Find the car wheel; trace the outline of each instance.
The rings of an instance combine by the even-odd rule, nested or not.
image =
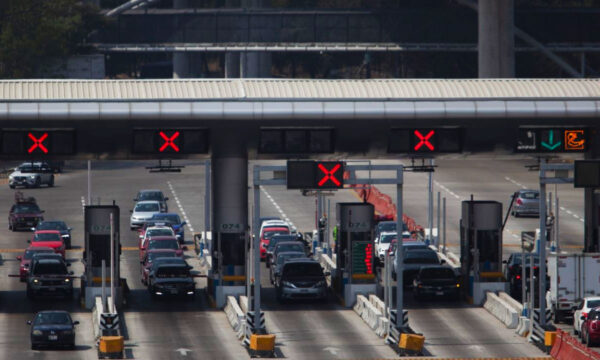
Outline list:
[[[37,177],[35,182],[34,187],[38,188],[39,187],[41,186],[41,179],[38,177]]]
[[[38,346],[32,343],[31,346],[31,350],[37,350],[38,347],[36,347]]]
[[[48,187],[53,187],[54,185],[54,180],[55,182],[54,175],[52,175],[48,184]]]
[[[11,189],[15,189],[15,185],[9,185],[10,190]]]

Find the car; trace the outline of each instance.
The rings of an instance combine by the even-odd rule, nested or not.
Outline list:
[[[27,162],[29,163],[24,163],[17,167],[9,176],[8,184],[11,189],[21,186],[28,188],[33,187],[39,187],[42,185],[46,185],[50,187],[54,186],[54,178],[53,171],[46,163],[36,162]]]
[[[185,241],[185,228],[186,222],[181,220],[178,214],[174,213],[160,213],[158,214],[154,214],[150,221],[162,221],[172,227],[178,240],[183,244]]]
[[[301,252],[280,252],[277,257],[273,262],[273,263],[270,267],[270,280],[272,284],[275,284],[278,277],[279,277],[283,264],[288,260],[298,258],[304,258],[307,256]]]
[[[520,300],[522,296],[522,268],[521,270],[522,258],[521,253],[512,253],[507,261],[503,261],[504,265],[504,276],[509,284],[509,293],[514,298]],[[537,279],[539,275],[539,270],[540,256],[535,254],[533,255],[529,255],[525,258],[527,262],[525,270],[526,272],[526,280],[529,284],[530,268],[529,270],[530,256],[533,256],[534,260],[534,272],[533,274]]]
[[[169,249],[156,249],[147,251],[146,252],[142,261],[141,262],[141,281],[143,284],[147,284],[148,276],[151,267],[156,259],[169,258],[175,258],[180,259],[175,250]]]
[[[65,244],[63,239],[59,231],[55,230],[40,230],[34,232],[32,240],[28,241],[32,246],[37,246],[48,247],[53,248],[56,253],[60,253],[64,259],[65,255]]]
[[[150,272],[151,272],[157,268],[160,264],[177,264],[184,265],[188,266],[191,270],[192,268],[183,258],[175,256],[176,257],[166,257],[162,256],[154,259],[147,269],[143,269],[148,271],[147,272],[145,276],[145,280],[142,282],[146,285],[148,285],[148,280]]]
[[[138,201],[132,211],[131,209],[130,226],[131,230],[134,230],[139,227],[143,225],[144,222],[151,219],[153,215],[161,212],[161,206],[159,201]]]
[[[261,234],[260,243],[260,256],[261,260],[266,260],[266,254],[267,250],[266,250],[272,236],[277,235],[283,235],[290,234],[290,229],[287,227],[276,225],[278,226],[263,226],[260,233]]]
[[[36,247],[30,246],[25,250],[23,255],[16,256],[16,259],[20,261],[19,271],[20,281],[25,282],[27,277],[29,273],[31,262],[34,255],[39,253],[44,254],[50,253],[51,254],[55,254],[54,249],[49,247],[40,247],[42,246]]]
[[[67,226],[64,221],[43,221],[38,223],[38,225],[34,228],[32,228],[32,231],[45,230],[57,230],[59,231],[67,249],[72,249],[71,234],[71,230],[73,229]]]
[[[392,241],[397,239],[397,232],[382,232],[376,239],[375,243],[375,247],[376,253],[382,263],[384,261],[385,253],[389,248]]]
[[[159,236],[171,236],[175,237],[175,231],[169,226],[161,225],[157,225],[148,227],[142,232],[140,232],[139,239],[139,247],[142,248],[145,244],[149,238]]]
[[[69,313],[65,311],[52,310],[48,311],[41,311],[36,314],[33,319],[26,322],[31,326],[30,337],[32,351],[42,346],[55,347],[66,347],[70,349],[75,349],[75,325],[79,325],[79,321],[73,321]]]
[[[32,263],[29,275],[27,279],[27,298],[33,298],[39,295],[50,296],[63,296],[67,298],[71,298],[73,294],[73,282],[70,276],[74,273],[68,271],[67,266],[64,260],[50,259],[41,259]]]
[[[11,206],[8,218],[9,230],[14,231],[24,228],[29,229],[38,225],[38,223],[44,220],[43,215],[44,211],[40,209],[34,198],[16,198],[16,203]]]
[[[190,271],[190,267],[183,264],[162,263],[156,266],[150,271],[148,279],[148,290],[153,298],[172,296],[184,296],[191,300],[193,300],[195,296],[195,284],[193,276]]]
[[[588,317],[590,310],[600,307],[600,297],[586,297],[582,300],[581,300],[577,306],[573,316],[574,319],[573,324],[574,333],[577,335],[578,333],[581,337],[581,331],[583,323],[582,319],[584,319]]]
[[[281,221],[281,219],[279,217],[275,216],[264,216],[259,218],[259,225],[262,226],[262,225],[265,221],[269,221],[276,220]]]
[[[262,222],[261,221],[260,230],[261,235],[263,233],[265,228],[270,227],[274,227],[285,228],[289,231],[286,233],[293,233],[292,228],[286,221],[280,220],[266,220]]]
[[[296,241],[284,241],[278,242],[273,250],[272,258],[276,258],[280,252],[294,252],[303,253],[306,257],[306,249],[303,243],[299,241],[295,240]]]
[[[595,346],[600,339],[600,308],[594,308],[589,312],[587,317],[581,316],[580,319],[583,322],[581,328],[581,335],[582,343],[587,345],[589,347]]]
[[[429,247],[425,242],[417,240],[408,240],[404,239],[403,242],[403,250],[405,251],[418,250],[429,249]],[[393,239],[388,249],[388,253],[390,256],[394,256],[396,251],[397,245],[397,239]]]
[[[445,262],[439,258],[436,252],[430,249],[423,249],[419,250],[403,251],[404,258],[403,265],[403,287],[411,287],[415,278],[423,266],[438,265],[443,265]],[[392,269],[392,277],[395,281],[396,277],[395,269]]]
[[[182,247],[178,241],[174,236],[156,236],[151,238],[146,242],[144,247],[140,248],[140,261],[142,261],[146,255],[146,251],[157,249],[170,249],[175,251],[178,256],[183,257],[183,252],[188,248],[184,246]]]
[[[298,237],[295,235],[273,235],[269,241],[269,243],[266,247],[266,266],[269,267],[273,261],[273,252],[277,244],[277,243],[285,241],[297,241]]]
[[[425,296],[434,297],[441,297],[445,299],[459,300],[460,292],[460,285],[459,280],[454,271],[450,267],[439,265],[434,266],[422,266],[413,281],[413,291],[414,297],[418,300],[422,300]]]
[[[305,258],[298,258],[296,259],[290,259],[283,264],[280,275],[275,281],[276,295],[278,301],[282,302],[288,299],[305,299],[309,298],[316,299],[327,299],[327,287],[326,276],[331,275],[328,273],[324,273],[320,264],[316,260]]]
[[[381,221],[376,224],[375,229],[375,239],[377,239],[381,233],[388,232],[397,232],[397,222],[395,221]],[[406,223],[403,223],[403,237],[405,233],[409,235],[410,237],[410,232],[408,231],[408,227]]]
[[[514,200],[512,209],[511,213],[514,217],[525,216],[530,216],[539,217],[539,190],[534,190],[522,189],[513,194]]]
[[[140,190],[136,196],[134,200],[135,202],[148,201],[158,201],[160,204],[160,212],[168,212],[168,208],[167,201],[169,198],[164,196],[161,190],[155,189],[148,189],[146,190]]]

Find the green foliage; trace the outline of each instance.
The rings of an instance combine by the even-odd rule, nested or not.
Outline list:
[[[31,78],[48,66],[52,60],[65,57],[77,53],[91,31],[101,25],[102,21],[97,8],[77,0],[2,0],[0,7],[0,78]]]

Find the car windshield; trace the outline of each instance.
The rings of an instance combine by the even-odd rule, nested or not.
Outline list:
[[[154,211],[158,212],[159,210],[159,204],[155,203],[144,203],[140,204],[138,203],[135,208],[135,212],[150,212]]]
[[[59,234],[57,233],[38,233],[37,235],[36,233],[33,240],[36,241],[60,241],[61,239]]]
[[[37,204],[20,204],[15,207],[14,212],[18,214],[23,213],[37,213],[41,212]]]
[[[67,228],[65,223],[61,221],[55,221],[47,222],[49,221],[45,221],[38,224],[37,229],[38,230],[66,230]]]
[[[323,276],[323,272],[320,264],[311,262],[300,262],[298,263],[290,263],[286,264],[284,268],[284,273],[283,271],[285,277],[292,277],[315,276]]]
[[[163,196],[162,192],[158,191],[150,191],[146,192],[142,192],[139,194],[138,201],[151,200],[161,201],[163,200]]]
[[[38,172],[42,169],[41,168],[40,166],[22,165],[20,166],[19,166],[18,170],[23,173],[31,173]]]
[[[166,267],[164,268],[162,267],[157,270],[156,275],[159,278],[173,278],[190,277],[190,273],[188,269],[184,268],[176,267]]]
[[[181,222],[179,216],[175,214],[166,215],[164,214],[155,214],[154,216],[153,214],[152,220],[163,220],[170,223],[175,224],[180,224]]]
[[[148,262],[153,262],[155,259],[163,257],[175,257],[177,254],[174,252],[158,252],[154,253],[149,253],[148,256]]]
[[[384,234],[382,235],[381,236],[380,243],[386,243],[384,244],[391,243],[393,239],[394,240],[395,240],[397,235],[395,234]]]
[[[24,256],[25,259],[30,260],[35,255],[33,254],[48,253],[54,253],[54,250],[48,249],[41,249],[39,250],[26,250]]]
[[[421,279],[453,279],[455,278],[454,273],[451,269],[447,268],[427,268],[421,270],[420,275]]]
[[[263,238],[267,240],[270,240],[274,235],[283,234],[289,234],[289,231],[285,230],[286,229],[282,229],[280,230],[266,231],[266,229],[263,233]]]
[[[171,236],[173,235],[173,231],[170,229],[151,229],[147,231],[147,235],[148,237],[155,236]]]
[[[280,242],[287,241],[295,241],[296,239],[295,237],[291,236],[286,236],[276,235],[271,238],[267,248],[268,251],[273,251],[278,243]]]
[[[36,275],[48,274],[57,275],[67,275],[67,269],[64,264],[59,262],[54,261],[52,262],[42,263],[38,263],[34,268],[33,274]]]
[[[148,246],[148,249],[169,249],[178,250],[179,248],[179,244],[177,240],[156,240],[152,241],[151,239]]]
[[[526,199],[530,200],[539,199],[539,192],[523,192],[520,194],[520,198]]]
[[[290,259],[297,258],[305,257],[306,256],[302,253],[295,253],[291,254],[286,254],[278,256],[277,260],[277,264],[280,265],[281,265]]]
[[[600,300],[588,300],[587,303],[587,307],[590,308],[595,308],[600,307]]]
[[[38,313],[34,321],[34,325],[53,325],[51,324],[64,325],[73,323],[70,317],[67,313],[55,312],[57,313],[51,312],[53,313]]]
[[[404,252],[404,264],[438,264],[439,260],[436,253],[432,251],[420,251],[414,250],[416,251],[410,251]]]
[[[280,242],[279,246],[276,247],[276,251],[279,252],[303,252],[304,248],[303,244],[297,243],[299,244],[281,244]]]
[[[515,254],[513,255],[513,259],[512,261],[514,265],[521,265],[522,261],[521,256],[521,254]],[[538,257],[540,256],[534,256],[534,266],[535,264],[539,265],[540,258]],[[526,265],[529,265],[531,261],[531,256],[527,256],[525,257],[526,263]]]

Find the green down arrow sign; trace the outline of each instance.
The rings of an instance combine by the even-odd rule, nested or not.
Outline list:
[[[552,151],[554,150],[561,145],[561,141],[554,142],[554,130],[549,130],[548,133],[548,142],[543,141],[542,140],[541,145],[547,149]]]

